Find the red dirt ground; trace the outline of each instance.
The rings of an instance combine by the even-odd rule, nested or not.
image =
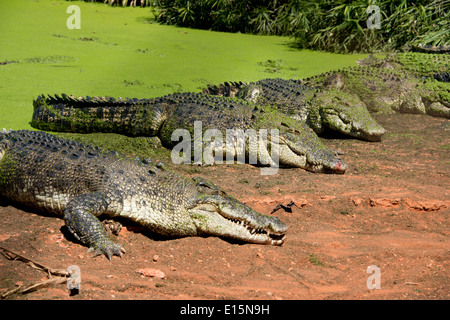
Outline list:
[[[325,140],[327,146],[343,152],[350,169],[343,175],[328,175],[314,174],[298,169],[281,169],[275,176],[261,176],[259,168],[246,165],[228,165],[208,167],[177,167],[176,171],[191,176],[203,176],[221,186],[230,194],[262,213],[269,214],[279,204],[295,203],[291,213],[281,209],[273,213],[289,226],[287,239],[283,246],[277,247],[229,242],[215,237],[201,238],[161,239],[127,223],[116,240],[128,250],[123,258],[116,257],[110,262],[104,257],[90,258],[84,247],[63,235],[60,230],[64,223],[61,219],[20,210],[7,204],[0,205],[0,245],[52,268],[66,269],[69,265],[78,265],[81,271],[81,291],[71,297],[65,284],[56,285],[30,293],[10,295],[7,299],[71,299],[75,300],[96,299],[371,299],[449,299],[449,206],[450,145],[448,120],[426,116],[398,114],[376,118],[388,131],[381,143],[371,143],[354,140]],[[47,278],[46,274],[34,269],[22,262],[8,260],[0,254],[0,295],[20,285],[26,286]],[[367,289],[367,266],[377,265],[381,272],[381,289]],[[162,274],[164,278],[154,277]]]

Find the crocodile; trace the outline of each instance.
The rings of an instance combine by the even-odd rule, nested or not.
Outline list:
[[[320,75],[307,79],[297,81],[304,85],[320,85],[327,88],[331,88],[358,96],[365,104],[370,112],[380,114],[405,113],[426,114],[437,117],[450,118],[450,84],[446,81],[450,64],[450,56],[446,54],[439,54],[409,52],[405,53],[388,54],[385,58],[378,58],[371,55],[367,58],[358,61],[358,66],[343,69]]]
[[[350,67],[325,73],[305,79],[265,79],[254,82],[228,82],[218,85],[210,85],[202,91],[206,94],[234,97],[262,104],[268,103],[295,118],[303,121],[318,134],[333,132],[368,141],[379,141],[386,131],[371,117],[370,113],[420,113],[440,117],[450,118],[450,87],[448,83],[449,56],[445,54],[419,53],[408,52],[388,55],[383,59],[372,56],[358,61],[358,66]]]
[[[365,105],[357,96],[331,88],[324,90],[317,86],[302,84],[297,81],[278,78],[270,78],[248,83],[238,82],[227,82],[218,86],[212,85],[202,91],[206,94],[235,97],[259,104],[270,105],[298,120],[304,122],[315,131],[318,135],[331,134],[346,136],[367,141],[379,141],[386,130],[372,118]]]
[[[188,178],[167,170],[164,165],[158,164],[154,165],[149,161],[133,160],[117,154],[103,151],[99,148],[60,138],[45,132],[24,130],[7,132],[3,130],[0,134],[0,195],[10,202],[17,203],[62,217],[68,230],[95,255],[105,255],[110,261],[113,255],[120,256],[125,252],[123,247],[109,238],[98,216],[122,217],[127,218],[143,226],[150,231],[170,237],[203,236],[217,236],[246,242],[273,245],[283,245],[288,227],[276,217],[260,214],[227,194],[220,188],[209,181],[199,177]]]
[[[268,132],[274,129],[278,129],[278,139],[271,134],[264,138],[270,150],[278,150],[278,160],[267,153],[259,152],[261,144],[246,143],[245,155],[248,163],[251,154],[256,154],[256,164],[285,166],[302,168],[312,172],[337,173],[344,173],[348,166],[333,150],[328,150],[316,134],[302,122],[281,113],[273,107],[260,105],[239,99],[187,92],[149,99],[129,99],[105,97],[78,97],[65,95],[57,96],[40,96],[34,100],[34,110],[31,125],[35,128],[47,131],[62,131],[88,133],[93,132],[111,132],[134,136],[158,136],[163,146],[173,150],[178,144],[173,137],[177,129],[187,130],[195,149],[195,144],[202,143],[203,149],[208,148],[214,149],[216,155],[239,154],[237,140],[217,142],[213,139],[199,139],[195,132],[196,122],[201,124],[201,137],[205,135],[207,129],[219,131],[221,137],[226,137],[229,131],[247,133],[251,130],[264,130]]]
[[[424,53],[442,54],[446,54],[450,53],[450,45],[440,45],[438,46],[430,45],[416,44],[418,45],[412,44],[414,45],[408,45],[404,46],[403,51],[419,52]]]

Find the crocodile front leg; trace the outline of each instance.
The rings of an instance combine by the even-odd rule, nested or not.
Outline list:
[[[121,246],[110,240],[102,224],[97,217],[108,210],[108,202],[106,197],[104,194],[97,192],[93,192],[78,196],[71,200],[68,204],[64,214],[64,220],[67,227],[74,235],[74,236],[84,244],[90,247],[89,251],[94,251],[94,256],[104,254],[110,261],[113,255],[121,256],[125,251]]]

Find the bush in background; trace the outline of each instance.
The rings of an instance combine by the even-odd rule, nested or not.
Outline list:
[[[293,37],[297,47],[344,53],[351,52],[365,52],[388,51],[399,49],[406,45],[450,45],[450,0],[417,1],[403,0],[386,1],[362,0],[353,1],[341,0],[334,1],[324,0],[312,1],[288,0],[140,0],[98,0],[109,4],[134,5],[138,2],[142,6],[150,6],[158,23],[208,30],[269,35],[280,35]],[[381,29],[369,29],[366,22],[369,14],[365,11],[369,5],[377,5],[380,9]]]
[[[398,49],[407,44],[450,45],[450,0],[420,1],[399,0],[395,1],[373,1],[369,0],[349,1],[342,0],[334,1],[321,0],[317,1],[283,0],[201,0],[197,1],[177,0],[155,0],[153,8],[156,20],[161,23],[194,28],[268,35],[281,35],[293,37],[300,48],[309,48],[337,52],[369,52]],[[369,5],[379,5],[381,17],[381,29],[368,29],[366,23],[368,16],[366,10]]]

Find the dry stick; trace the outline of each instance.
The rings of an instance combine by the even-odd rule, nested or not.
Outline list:
[[[26,287],[20,286],[17,288],[8,291],[4,293],[0,296],[3,299],[17,292],[23,294],[38,290],[39,289],[47,287],[53,284],[60,284],[66,282],[70,274],[67,270],[63,269],[54,269],[46,266],[21,255],[10,250],[0,246],[0,251],[7,259],[12,260],[18,260],[24,262],[33,268],[47,273],[50,279],[49,279],[35,283]],[[59,276],[56,278],[51,278],[52,275]]]
[[[25,287],[21,286],[17,288],[8,291],[4,293],[0,296],[3,299],[15,293],[24,294],[32,292],[49,286],[55,284],[61,284],[67,282],[67,279],[64,277],[55,277],[43,281],[37,282],[31,285]]]
[[[65,269],[54,269],[46,266],[30,259],[21,255],[10,250],[0,246],[0,251],[7,259],[12,260],[18,260],[24,262],[34,268],[45,272],[49,274],[50,277],[52,275],[64,277],[69,277],[70,273]]]

